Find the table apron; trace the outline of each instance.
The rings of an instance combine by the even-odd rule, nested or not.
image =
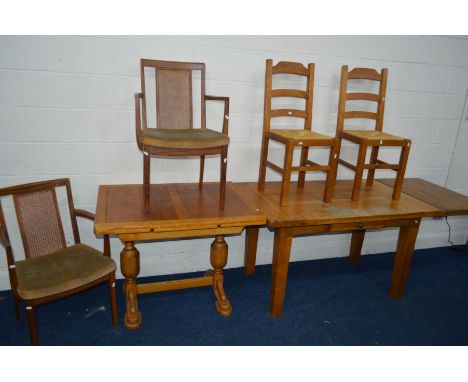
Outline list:
[[[406,219],[399,219],[376,221],[371,221],[367,222],[358,220],[354,222],[328,224],[283,228],[284,230],[288,230],[292,236],[319,233],[362,230],[387,228],[407,226],[415,222],[419,221],[420,218],[408,218]]]
[[[123,234],[119,234],[119,237],[122,242],[129,241],[143,241],[148,240],[171,239],[183,238],[198,237],[210,237],[218,235],[241,234],[245,226],[237,226],[235,227],[222,227],[203,229],[181,230],[170,231],[154,232],[127,233]]]

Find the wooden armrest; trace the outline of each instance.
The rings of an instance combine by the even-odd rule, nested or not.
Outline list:
[[[6,249],[11,248],[11,246],[6,234],[2,226],[0,226],[0,244]]]
[[[229,97],[219,96],[217,96],[205,95],[205,100],[221,101],[228,102],[229,102]]]
[[[228,131],[229,111],[229,98],[230,97],[205,95],[204,97],[205,101],[223,101],[224,103],[224,111],[223,124],[222,133],[226,135],[228,135]]]
[[[92,213],[84,210],[78,209],[76,209],[74,210],[75,216],[86,218],[94,221],[95,219],[95,214]]]

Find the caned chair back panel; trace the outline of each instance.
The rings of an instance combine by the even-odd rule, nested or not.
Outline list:
[[[264,131],[270,131],[271,118],[280,117],[295,117],[304,119],[304,129],[311,130],[312,126],[313,89],[314,85],[314,74],[315,64],[309,64],[307,68],[301,63],[282,61],[273,66],[273,61],[269,58],[266,62],[265,83],[264,118]],[[273,77],[278,74],[287,74],[306,77],[307,81],[305,90],[295,89],[273,89]],[[294,109],[290,108],[272,109],[272,98],[276,97],[281,98],[293,98],[305,100],[305,104],[304,109]]]
[[[80,243],[80,239],[71,190],[70,180],[67,178],[63,178],[7,187],[0,190],[0,197],[12,196],[14,204],[25,253],[27,258],[43,255],[65,247],[66,243],[58,206],[56,192],[56,187],[65,187],[75,244]],[[3,225],[3,231],[8,236],[6,224],[2,211],[0,211],[0,225]]]
[[[51,253],[62,248],[66,247],[65,238],[56,196],[55,188],[46,188],[48,189],[37,190],[32,192],[15,194],[13,198],[19,226],[24,248],[26,258],[36,257]]]
[[[380,73],[373,69],[367,68],[355,68],[349,72],[348,66],[344,65],[341,71],[340,89],[337,128],[337,132],[343,131],[344,127],[345,119],[367,119],[375,121],[375,131],[382,131],[384,114],[386,92],[388,71],[385,67]],[[348,84],[349,80],[367,80],[379,82],[379,89],[378,94],[367,92],[348,92]],[[364,110],[348,110],[347,105],[347,101],[359,101],[376,103],[377,107],[375,112]]]
[[[192,92],[192,78],[190,70],[156,69],[157,114],[158,128],[171,129],[189,129],[193,127]]]
[[[187,63],[153,60],[141,59],[141,85],[143,97],[142,112],[143,128],[152,127],[156,127],[166,129],[189,129],[193,128],[193,100],[192,95],[193,71],[197,71],[201,72],[201,127],[205,129],[206,125],[205,106],[204,100],[205,90],[205,67],[203,63]],[[154,68],[155,77],[156,97],[156,116],[157,126],[148,126],[147,115],[147,108],[146,83],[145,68]]]

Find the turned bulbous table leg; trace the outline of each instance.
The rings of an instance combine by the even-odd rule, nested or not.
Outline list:
[[[133,241],[126,241],[124,248],[121,252],[121,269],[125,279],[124,294],[125,292],[126,303],[125,326],[129,329],[138,329],[141,325],[141,316],[138,308],[136,279],[139,273],[139,253],[135,246]]]
[[[219,314],[223,316],[229,316],[232,312],[232,307],[228,299],[224,290],[223,283],[224,280],[223,269],[227,263],[228,250],[228,246],[224,239],[224,235],[217,235],[211,245],[210,260],[213,267],[213,290],[216,300],[215,306]]]

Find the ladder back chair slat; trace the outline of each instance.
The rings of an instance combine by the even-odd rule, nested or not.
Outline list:
[[[357,92],[353,93],[346,93],[346,100],[362,100],[378,102],[381,100],[380,96],[376,94],[370,93],[364,93]]]
[[[305,91],[293,89],[273,89],[271,92],[271,97],[291,97],[307,99],[309,94]]]
[[[377,120],[379,116],[378,117],[378,113],[373,112],[357,111],[349,111],[344,113],[343,118],[346,119],[368,119]]]
[[[275,74],[292,74],[304,76],[309,76],[310,72],[309,71],[304,65],[300,63],[284,61],[280,61],[278,64],[272,67],[272,73]]]
[[[349,72],[348,75],[348,79],[360,79],[378,81],[382,81],[382,74],[379,74],[375,69],[365,68],[355,68]]]
[[[308,115],[307,111],[303,110],[293,109],[274,109],[270,111],[270,116],[271,118],[278,117],[295,117],[308,119]]]

